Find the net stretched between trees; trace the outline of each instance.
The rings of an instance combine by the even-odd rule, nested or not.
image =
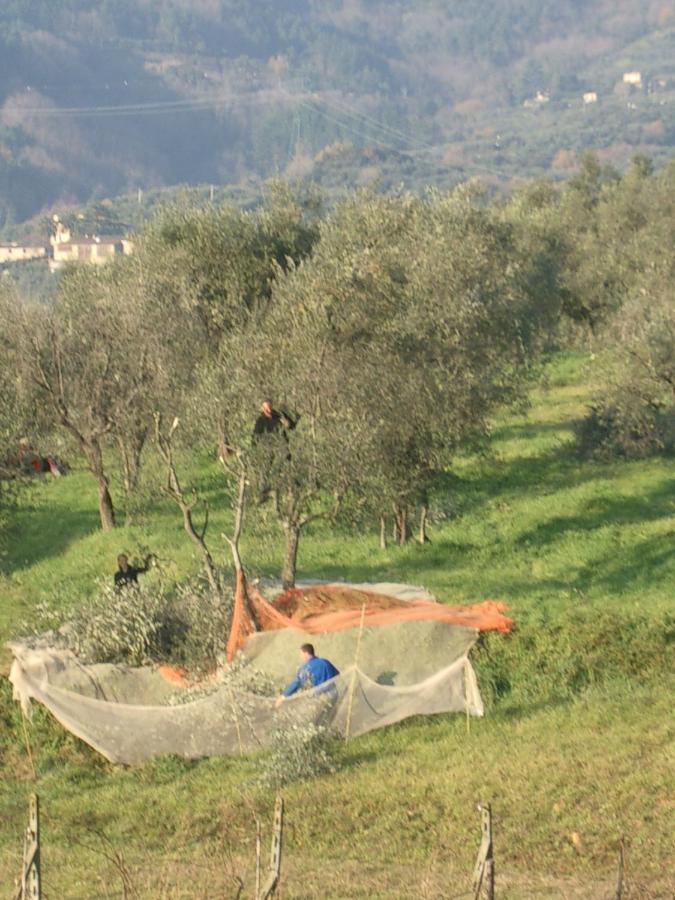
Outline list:
[[[281,613],[258,593],[257,609],[273,617],[277,627],[254,634],[245,642],[242,655],[251,669],[266,673],[279,688],[290,679],[298,663],[298,646],[307,639],[308,622],[313,629],[324,615],[358,614],[359,627],[343,624],[332,631],[311,631],[318,655],[329,657],[341,671],[323,692],[304,691],[287,700],[280,709],[275,707],[275,693],[257,694],[224,673],[194,693],[170,683],[161,667],[135,668],[110,664],[82,665],[71,652],[42,643],[11,643],[14,659],[10,675],[15,694],[27,713],[32,699],[45,705],[62,725],[113,762],[136,764],[159,754],[176,754],[189,758],[250,753],[271,745],[277,730],[309,723],[322,724],[342,736],[357,736],[416,715],[458,712],[481,717],[484,709],[468,654],[478,635],[477,629],[455,624],[438,615],[419,618],[420,604],[445,609],[404,586],[388,585],[366,592],[360,587],[340,586],[342,609],[317,613],[315,604],[331,606],[325,586],[279,599],[291,617]],[[387,607],[366,609],[364,630],[359,626],[364,593],[372,593],[397,602]],[[395,612],[409,615],[379,625],[379,616]],[[273,613],[284,616],[284,625]]]

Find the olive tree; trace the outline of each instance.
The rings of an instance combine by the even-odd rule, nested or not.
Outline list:
[[[265,317],[258,324],[255,343],[247,354],[242,352],[232,404],[245,397],[250,411],[254,396],[271,395],[300,419],[295,430],[277,436],[274,504],[286,540],[282,581],[287,585],[294,583],[299,538],[303,528],[317,518],[344,515],[353,520],[365,511],[382,513],[393,506],[403,535],[408,507],[429,495],[435,474],[448,465],[457,446],[472,434],[486,432],[491,411],[518,396],[538,344],[547,307],[536,300],[526,256],[517,249],[510,226],[477,207],[465,191],[445,196],[383,198],[364,193],[342,203],[322,226],[312,256],[277,279]]]

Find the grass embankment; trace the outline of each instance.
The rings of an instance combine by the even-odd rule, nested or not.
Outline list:
[[[461,716],[416,720],[361,738],[340,749],[341,768],[338,774],[288,788],[285,897],[364,897],[455,896],[467,891],[479,836],[476,802],[491,799],[495,815],[499,894],[508,897],[609,897],[615,878],[618,838],[627,835],[627,876],[637,896],[672,896],[673,761],[669,615],[675,590],[675,482],[669,460],[600,465],[578,462],[570,452],[571,427],[590,395],[579,363],[568,359],[551,367],[549,386],[536,391],[530,412],[495,423],[493,456],[459,459],[455,476],[440,487],[452,516],[432,529],[432,546],[377,551],[375,534],[361,537],[314,528],[301,547],[301,575],[424,583],[448,603],[495,597],[507,600],[518,626],[512,636],[489,638],[475,655],[481,688],[491,703],[486,719],[472,722],[470,735]],[[122,882],[99,832],[122,854],[135,889],[144,897],[211,897],[232,895],[231,872],[243,875],[250,893],[254,810],[270,821],[272,796],[249,786],[258,766],[255,760],[214,759],[191,763],[166,758],[132,770],[108,765],[38,712],[29,729],[44,809],[44,866],[47,892],[57,898],[120,896]],[[13,572],[4,582],[0,629],[5,636],[39,599],[75,607],[101,574],[111,573],[118,550],[148,544],[178,577],[197,566],[172,508],[156,500],[136,526],[106,536],[96,531],[95,495],[84,472],[39,484],[24,501],[8,562]],[[0,892],[8,893],[19,861],[26,797],[34,787],[24,749],[19,717],[4,682],[0,699],[3,827],[0,833]],[[281,547],[272,522],[260,522],[247,538],[244,554],[262,574],[278,572]],[[194,475],[217,508],[218,474],[205,464]],[[211,531],[216,548],[229,513],[214,509]]]

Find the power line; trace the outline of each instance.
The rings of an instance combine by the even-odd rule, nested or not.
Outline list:
[[[16,107],[11,110],[13,114],[65,119],[90,118],[145,117],[222,109],[237,103],[245,102],[266,104],[293,103],[323,117],[358,137],[391,152],[404,152],[410,157],[426,155],[444,148],[447,144],[432,144],[379,121],[370,115],[363,113],[336,99],[307,92],[303,100],[301,94],[284,93],[281,97],[278,92],[271,94],[250,91],[225,97],[201,96],[176,100],[114,105],[58,107]],[[395,138],[408,147],[397,146],[371,134],[366,138],[364,131],[367,127],[383,135]],[[486,165],[468,164],[468,168],[503,178],[503,173]],[[301,124],[296,120],[296,128]]]

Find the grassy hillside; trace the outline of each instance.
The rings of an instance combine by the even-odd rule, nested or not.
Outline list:
[[[490,456],[465,455],[439,490],[438,509],[444,513],[431,532],[433,544],[378,551],[375,533],[363,537],[315,529],[300,548],[300,575],[409,581],[427,585],[446,603],[496,597],[507,600],[518,627],[510,637],[492,637],[475,652],[479,683],[489,703],[487,718],[470,723],[452,716],[413,720],[342,746],[338,774],[289,787],[284,897],[360,897],[461,896],[467,889],[479,838],[476,802],[491,799],[495,813],[498,890],[502,897],[607,897],[615,884],[618,839],[626,835],[628,880],[636,896],[665,897],[673,895],[671,836],[673,787],[672,680],[672,602],[675,584],[675,496],[672,464],[665,459],[607,465],[580,462],[570,453],[571,427],[590,395],[581,358],[565,358],[548,367],[548,384],[536,391],[530,411],[496,421]],[[255,811],[270,822],[272,796],[251,784],[260,764],[252,760],[214,759],[191,763],[166,758],[132,769],[109,765],[52,723],[40,709],[28,729],[44,808],[43,863],[48,893],[69,899],[120,895],[120,873],[105,855],[112,847],[121,854],[139,897],[233,897],[232,874],[241,876],[251,891]],[[94,494],[85,472],[41,483],[23,499],[2,585],[1,632],[6,637],[40,600],[75,608],[100,575],[111,575],[118,550],[149,545],[175,577],[197,567],[174,512],[158,500],[140,523],[107,536],[97,532]],[[34,788],[18,715],[3,679],[0,698],[0,803],[5,813],[0,832],[0,890],[7,894],[18,866],[26,797]],[[278,571],[281,545],[272,523],[261,522],[250,531],[243,552],[260,575]],[[205,461],[193,468],[193,477],[217,504],[219,485],[217,470]],[[228,519],[228,511],[213,512],[213,544]]]

